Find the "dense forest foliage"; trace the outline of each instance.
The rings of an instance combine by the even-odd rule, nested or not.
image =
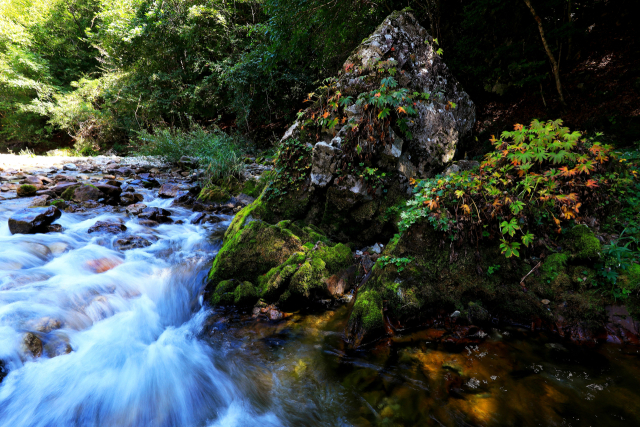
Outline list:
[[[635,31],[628,25],[630,0],[526,0],[506,2],[499,0],[354,0],[128,0],[0,0],[0,150],[28,147],[41,151],[55,147],[75,145],[76,150],[85,154],[108,148],[125,151],[132,137],[159,127],[185,128],[196,124],[234,129],[264,146],[281,135],[282,128],[294,120],[306,95],[324,78],[334,75],[350,52],[391,12],[408,6],[444,49],[444,59],[477,104],[481,104],[480,120],[495,102],[508,104],[529,96],[552,117],[586,107],[576,93],[583,90],[575,73],[593,51],[594,44],[606,45],[605,33],[615,38],[623,31]],[[569,79],[581,89],[560,89],[552,70],[559,69],[559,81]],[[621,115],[608,112],[607,125],[621,121]],[[543,116],[539,108],[520,120]],[[640,80],[631,80],[636,84],[624,90],[639,91]],[[601,101],[612,92],[594,95]],[[638,116],[637,112],[627,111],[625,118]]]

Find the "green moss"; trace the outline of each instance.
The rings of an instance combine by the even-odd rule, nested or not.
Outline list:
[[[309,299],[319,295],[323,297],[327,296],[325,281],[329,276],[352,264],[352,255],[349,247],[342,244],[331,246],[328,238],[318,232],[316,228],[286,220],[272,226],[261,220],[251,220],[251,214],[262,208],[261,198],[240,211],[225,234],[223,246],[214,260],[209,276],[211,283],[224,283],[228,280],[235,279],[236,286],[242,282],[258,283],[250,295],[255,299],[262,298],[268,302],[292,303],[301,299]]]
[[[640,287],[640,265],[636,264],[632,264],[625,272],[618,277],[619,286],[622,289],[628,290],[632,292],[638,290]]]
[[[232,280],[228,280],[218,283],[210,299],[211,304],[216,305],[223,305],[232,304],[234,301],[234,296],[233,291],[236,285],[236,283]]]
[[[352,328],[354,327],[367,333],[371,333],[384,327],[382,298],[378,292],[373,289],[367,289],[358,293],[349,322]]]
[[[17,195],[21,197],[27,197],[34,196],[36,193],[37,189],[35,186],[28,184],[22,184],[17,190]]]
[[[258,299],[258,292],[252,283],[245,281],[235,288],[233,295],[234,299],[233,300],[234,304],[241,306],[252,306]]]
[[[600,257],[602,249],[600,241],[596,238],[591,229],[590,229],[585,225],[579,225],[572,228],[569,234],[569,238],[571,241],[572,248],[575,253],[575,258],[584,260],[589,259],[596,259]]]
[[[332,247],[324,245],[320,245],[315,256],[319,257],[324,263],[329,273],[333,274],[347,267],[353,263],[352,253],[350,248],[342,243],[339,243]]]
[[[223,202],[227,201],[232,197],[226,189],[219,186],[210,186],[212,187],[203,188],[199,194],[198,199],[207,202]]]
[[[268,183],[266,178],[261,177],[259,180],[251,179],[247,180],[243,183],[241,192],[245,194],[255,198],[259,197],[262,192]]]
[[[68,201],[72,201],[75,190],[81,185],[75,185],[69,187],[62,192],[61,197],[63,200]]]

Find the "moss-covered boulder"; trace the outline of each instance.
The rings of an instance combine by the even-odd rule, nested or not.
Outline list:
[[[30,197],[35,196],[37,191],[37,187],[33,185],[28,184],[24,184],[17,188],[16,193],[18,197]]]
[[[376,338],[384,333],[383,312],[404,325],[416,324],[420,321],[440,313],[450,314],[457,310],[472,322],[482,322],[494,318],[527,325],[541,320],[549,325],[602,325],[605,320],[604,306],[609,302],[595,286],[595,272],[592,268],[601,250],[600,243],[588,226],[576,226],[556,242],[562,252],[553,253],[546,249],[547,256],[541,260],[533,257],[541,253],[521,254],[520,258],[505,258],[499,248],[499,243],[452,242],[426,222],[420,222],[411,227],[398,239],[387,246],[383,258],[376,263],[371,278],[358,292],[347,330],[350,341],[357,346],[364,340]],[[634,282],[632,271],[629,283]]]
[[[251,215],[262,210],[262,199],[260,198],[239,212],[225,234],[223,246],[215,258],[209,276],[208,290],[211,294],[211,304],[225,304],[252,305],[260,298],[269,303],[276,302],[283,306],[294,308],[298,302],[331,297],[327,284],[327,279],[352,264],[352,255],[349,247],[340,243],[334,244],[316,227],[286,220],[272,225]]]

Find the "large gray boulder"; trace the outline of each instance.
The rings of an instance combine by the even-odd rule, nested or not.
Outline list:
[[[438,45],[409,11],[392,13],[348,58],[337,77],[319,89],[311,98],[311,104],[283,136],[277,176],[265,193],[267,220],[301,219],[319,226],[335,239],[369,242],[393,231],[389,224],[388,209],[411,194],[411,180],[428,178],[443,172],[452,164],[456,153],[463,153],[475,122],[475,106],[437,52]]]
[[[376,89],[383,78],[389,76],[384,72],[390,68],[395,69],[393,77],[398,83],[398,88],[407,88],[410,92],[429,93],[429,98],[416,103],[417,115],[412,117],[408,124],[412,139],[399,134],[398,129],[391,125],[385,135],[381,152],[375,154],[386,158],[399,173],[409,178],[427,178],[443,171],[452,161],[456,152],[471,135],[476,118],[474,104],[450,71],[437,51],[438,47],[434,40],[408,10],[394,13],[387,17],[371,36],[365,40],[345,62],[338,77],[336,86],[343,96],[351,96],[356,100],[358,95]],[[313,145],[312,184],[322,186],[329,184],[336,168],[334,159],[348,135],[349,126],[345,125],[337,133],[324,131],[319,141],[310,141]],[[348,118],[360,122],[365,112],[360,105],[353,104],[344,110]],[[302,124],[298,120],[285,134],[282,140],[301,137]]]

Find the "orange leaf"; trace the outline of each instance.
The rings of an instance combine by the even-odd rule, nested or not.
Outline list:
[[[519,124],[515,124],[514,127],[515,131],[519,131],[523,129],[523,125]]]
[[[322,117],[325,118],[327,118],[329,116],[329,112],[328,111],[324,113]]]
[[[586,184],[587,187],[590,188],[594,188],[598,187],[597,181],[593,179],[589,179]]]
[[[377,93],[376,92],[375,97],[380,97],[381,95],[381,93]]]
[[[398,107],[397,109],[399,113],[405,113],[406,115],[406,110],[402,107]]]

